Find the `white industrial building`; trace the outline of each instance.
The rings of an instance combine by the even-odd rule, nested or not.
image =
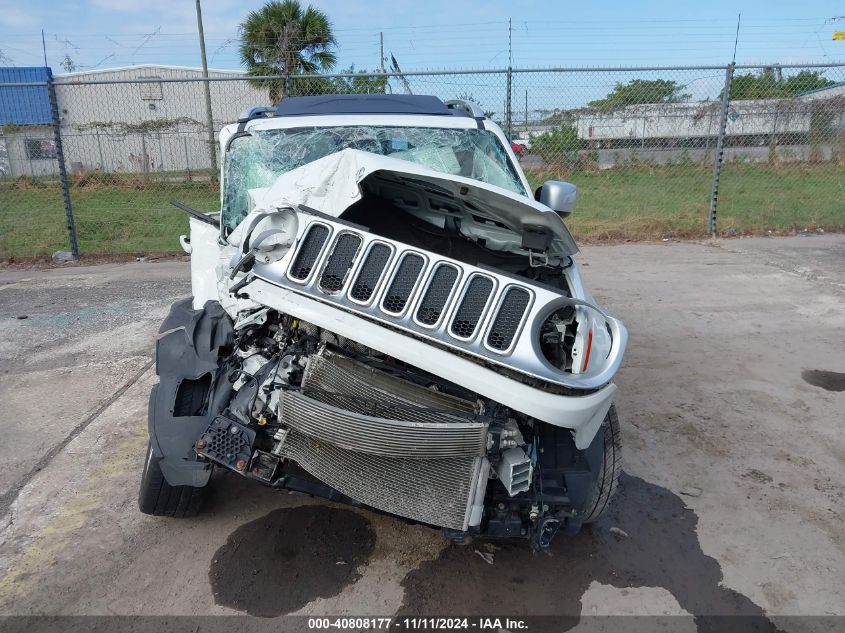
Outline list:
[[[192,81],[202,78],[202,69],[165,65],[138,65],[129,67],[68,73],[54,76],[66,165],[69,171],[138,172],[185,172],[209,167],[206,105],[203,81]],[[53,131],[50,125],[28,125],[5,126],[0,134],[0,143],[5,147],[7,176],[56,174],[58,168],[53,143]],[[240,112],[247,108],[268,103],[268,94],[245,80],[245,71],[209,70],[211,103],[215,133],[224,125],[237,119]]]

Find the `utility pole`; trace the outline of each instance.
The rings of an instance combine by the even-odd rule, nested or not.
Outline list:
[[[506,127],[508,139],[510,142],[512,139],[512,21],[509,17],[508,28],[508,49],[509,57],[507,73],[506,116]]]
[[[383,75],[385,72],[384,60],[385,62],[384,53],[384,41],[383,32],[380,32],[380,70]]]
[[[196,0],[196,12],[201,56],[203,75],[205,79],[203,83],[204,87],[208,137],[208,148],[210,165],[212,170],[212,180],[216,182],[218,169],[216,155],[216,145],[214,133],[210,88],[204,36],[201,7],[201,0]]]

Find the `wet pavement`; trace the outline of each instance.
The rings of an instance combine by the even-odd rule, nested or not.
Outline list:
[[[821,370],[803,370],[802,377],[807,383],[828,391],[845,391],[845,373]]]
[[[215,603],[254,615],[272,617],[294,612],[315,599],[339,595],[344,588],[361,578],[358,567],[367,563],[374,549],[376,535],[365,516],[344,508],[317,506],[302,506],[286,509],[278,509],[237,529],[214,555],[209,573]]]

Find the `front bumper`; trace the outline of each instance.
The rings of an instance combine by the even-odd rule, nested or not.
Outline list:
[[[454,352],[439,348],[418,337],[391,329],[363,317],[257,278],[242,288],[241,292],[247,294],[254,301],[313,324],[391,356],[471,390],[522,413],[548,423],[574,430],[576,447],[583,449],[589,446],[613,401],[616,390],[615,385],[610,384],[583,395],[563,395],[529,385],[505,375],[494,366],[488,367]],[[624,349],[625,329],[617,320],[611,324],[614,336],[614,344]]]

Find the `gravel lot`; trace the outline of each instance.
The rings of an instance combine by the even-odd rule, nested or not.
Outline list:
[[[218,475],[208,512],[191,521],[146,517],[137,512],[136,497],[146,442],[146,400],[155,376],[150,367],[155,332],[171,301],[189,294],[188,265],[180,260],[30,271],[0,270],[0,412],[5,439],[0,445],[0,614],[204,615],[244,613],[268,617],[289,614],[552,614],[575,616],[559,628],[583,625],[592,614],[707,615],[745,614],[763,625],[799,630],[801,623],[780,616],[845,614],[845,531],[842,514],[845,497],[845,336],[845,236],[735,239],[716,246],[688,243],[586,247],[580,259],[589,288],[631,331],[628,354],[618,379],[625,466],[620,494],[608,519],[573,538],[558,538],[551,556],[534,556],[524,547],[477,543],[467,547],[447,546],[437,531],[387,517],[259,488],[235,476]],[[492,554],[492,566],[476,553]]]

